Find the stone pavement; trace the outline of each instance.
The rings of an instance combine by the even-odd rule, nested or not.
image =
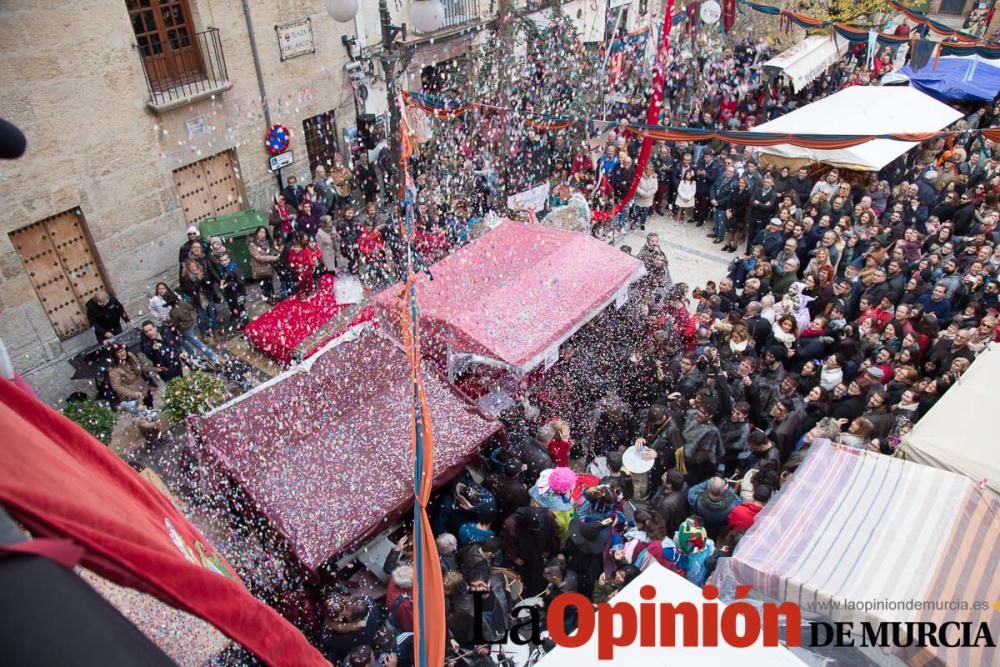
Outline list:
[[[719,249],[721,245],[716,245],[706,236],[709,226],[697,227],[692,223],[680,223],[668,217],[653,215],[648,219],[646,232],[633,232],[616,245],[629,244],[636,255],[645,242],[645,235],[650,232],[656,232],[659,236],[660,244],[668,258],[671,278],[674,283],[685,282],[691,289],[701,286],[708,280],[716,281],[725,276],[728,263],[738,254],[722,253]]]

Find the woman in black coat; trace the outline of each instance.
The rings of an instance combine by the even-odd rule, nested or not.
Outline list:
[[[737,249],[737,245],[742,234],[746,233],[746,226],[747,208],[749,204],[751,194],[748,188],[748,181],[742,176],[738,182],[737,189],[731,194],[728,204],[725,209],[726,227],[725,244],[721,250],[734,253]]]

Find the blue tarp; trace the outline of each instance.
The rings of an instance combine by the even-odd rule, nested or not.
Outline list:
[[[945,56],[940,58],[936,66],[932,61],[915,73],[911,69],[909,65],[902,68],[899,73],[908,77],[912,86],[931,96],[943,101],[957,100],[991,102],[1000,92],[1000,68],[988,63],[971,58]]]

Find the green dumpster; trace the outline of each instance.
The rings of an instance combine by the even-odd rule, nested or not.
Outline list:
[[[200,230],[202,237],[206,241],[210,238],[216,236],[222,238],[232,257],[240,266],[248,279],[252,276],[247,240],[259,226],[268,227],[268,219],[263,211],[252,209],[222,216],[205,218],[200,224]]]

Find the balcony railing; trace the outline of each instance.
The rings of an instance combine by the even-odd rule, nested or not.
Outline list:
[[[444,19],[441,30],[459,26],[479,19],[479,0],[443,0],[444,10],[445,10]]]
[[[171,34],[169,39],[155,44],[153,48],[139,48],[147,84],[149,98],[148,105],[156,111],[163,111],[181,106],[231,88],[219,31],[215,27],[197,33],[177,32]]]

